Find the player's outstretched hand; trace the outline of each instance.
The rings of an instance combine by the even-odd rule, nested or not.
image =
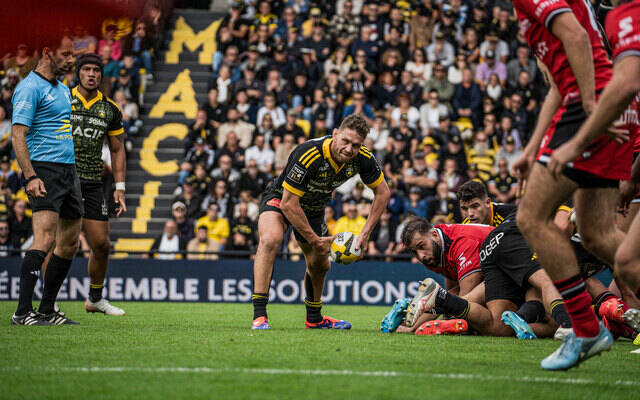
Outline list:
[[[25,189],[27,194],[35,198],[40,198],[44,197],[47,193],[44,183],[41,179],[35,178],[28,183]]]
[[[116,210],[116,217],[118,217],[127,211],[126,207],[124,191],[120,190],[116,190],[114,193],[114,200],[115,202],[118,206]]]
[[[362,235],[362,234],[358,236],[358,237],[355,248],[360,250],[360,256],[358,257],[358,261],[362,259],[364,256],[367,250],[368,246],[368,235]]]

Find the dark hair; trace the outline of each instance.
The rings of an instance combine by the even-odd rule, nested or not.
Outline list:
[[[413,238],[416,233],[426,234],[432,229],[432,225],[425,219],[416,217],[413,217],[405,226],[402,232],[401,239],[404,246],[408,248]]]
[[[465,202],[470,201],[476,198],[483,200],[488,197],[488,193],[486,188],[484,184],[477,181],[472,180],[464,183],[459,189],[456,194],[457,198],[459,202]]]
[[[344,129],[351,129],[356,131],[362,138],[366,138],[369,132],[369,127],[367,123],[364,118],[359,115],[355,114],[351,114],[344,119],[340,125],[339,130],[341,131]]]

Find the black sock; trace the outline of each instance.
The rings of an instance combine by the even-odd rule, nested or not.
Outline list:
[[[305,299],[305,303],[307,315],[307,322],[313,323],[317,323],[322,321],[322,313],[321,315],[322,301],[315,302],[307,297]]]
[[[596,297],[593,301],[594,306],[594,310],[597,316],[600,317],[599,309],[602,304],[603,303],[608,300],[616,297],[613,293],[609,291],[605,291]]]
[[[550,309],[553,319],[563,328],[571,328],[572,326],[571,320],[562,299],[556,299],[551,302]]]
[[[43,296],[40,304],[39,311],[44,314],[49,314],[54,312],[54,304],[60,288],[68,273],[73,259],[64,259],[53,254],[47,266],[44,282]]]
[[[530,323],[540,322],[544,321],[546,313],[543,304],[539,301],[533,300],[524,302],[516,312],[525,322]]]
[[[438,313],[444,313],[455,317],[465,319],[471,306],[468,301],[446,291],[441,286],[436,296],[435,303]]]
[[[45,252],[37,250],[28,250],[25,254],[21,267],[18,307],[16,311],[16,315],[24,315],[29,311],[33,310],[32,301],[35,286],[39,276],[42,265],[46,256]]]
[[[268,302],[268,293],[255,293],[252,295],[252,299],[254,311],[254,320],[260,317],[264,317],[267,318],[267,313],[266,309]]]
[[[104,282],[103,284],[90,284],[89,296],[89,300],[94,303],[99,302],[102,298],[102,294],[104,286]]]

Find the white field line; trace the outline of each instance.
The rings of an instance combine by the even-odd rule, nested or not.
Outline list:
[[[107,373],[137,372],[142,373],[181,373],[204,374],[224,374],[228,373],[241,374],[286,375],[325,376],[391,377],[414,377],[431,379],[456,380],[491,381],[550,383],[581,385],[630,386],[640,387],[640,381],[621,380],[611,381],[604,381],[582,378],[566,378],[550,376],[513,376],[474,374],[440,373],[415,373],[391,371],[341,370],[297,369],[253,368],[220,368],[198,367],[70,367],[54,368],[46,368],[47,372]],[[19,371],[25,369],[18,367],[1,368],[0,371]]]

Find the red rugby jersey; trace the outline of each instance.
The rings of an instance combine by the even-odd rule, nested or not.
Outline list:
[[[611,61],[609,59],[598,28],[593,9],[587,0],[514,0],[513,4],[518,16],[520,28],[534,54],[547,66],[565,103],[580,98],[577,82],[565,53],[562,43],[550,30],[552,19],[562,13],[567,12],[573,12],[577,20],[586,30],[590,38],[593,55],[595,74],[595,85],[596,91],[604,88],[611,77],[612,73]]]
[[[433,269],[434,272],[439,273],[452,280],[459,281],[470,274],[480,270],[480,261],[479,252],[484,241],[494,227],[486,225],[470,224],[440,224],[433,226],[440,238],[442,243],[442,261],[440,267]]]

